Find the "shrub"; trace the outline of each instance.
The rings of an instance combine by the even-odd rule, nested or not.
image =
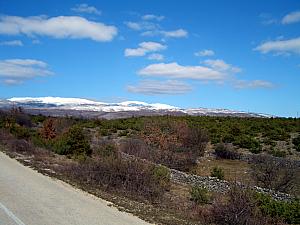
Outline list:
[[[223,180],[224,178],[224,170],[223,172],[222,168],[218,167],[214,167],[212,171],[211,172],[211,176],[214,177],[219,178],[217,179]]]
[[[23,153],[30,152],[34,151],[34,147],[27,141],[23,139],[13,139],[15,140],[10,140],[8,143],[9,148],[13,150],[14,151]]]
[[[279,217],[283,219],[286,222],[290,224],[300,224],[300,201],[298,200],[294,200],[289,202],[287,201],[277,201],[271,198],[269,195],[258,193],[256,196],[257,201],[259,207],[262,212],[263,213],[272,217]]]
[[[156,166],[153,170],[153,175],[156,180],[160,183],[160,185],[166,189],[169,189],[170,184],[170,180],[171,176],[169,169],[167,167],[159,165],[160,166]]]
[[[209,194],[207,189],[199,186],[193,186],[190,191],[191,199],[193,201],[198,204],[205,204],[209,203],[210,199]]]
[[[299,181],[299,168],[295,162],[291,160],[284,159],[271,156],[259,156],[254,159],[252,166],[252,176],[259,186],[270,189],[283,192],[290,192],[297,188]]]
[[[138,160],[126,160],[119,158],[109,158],[105,159],[98,159],[97,161],[89,159],[79,164],[72,165],[64,172],[69,174],[75,181],[91,185],[93,188],[98,186],[112,190],[116,190],[137,199],[147,199],[151,201],[154,201],[162,197],[162,196],[165,191],[165,187],[160,184],[162,184],[161,180],[154,176],[154,166]]]
[[[292,141],[295,147],[296,151],[299,151],[300,153],[300,134],[299,136],[293,139],[293,141]]]
[[[90,145],[87,139],[83,133],[83,129],[81,127],[77,126],[73,126],[70,130],[57,139],[55,141],[54,148],[56,153],[64,155],[71,155],[75,156],[86,155],[90,155],[92,151],[91,150]]]
[[[12,134],[19,139],[28,139],[31,135],[29,129],[18,125],[16,124],[14,124],[10,129],[10,133]]]
[[[100,156],[105,158],[110,157],[117,157],[117,153],[118,154],[116,146],[113,144],[108,144],[106,145],[105,145],[101,147],[97,150],[97,152]]]
[[[286,156],[286,152],[285,151],[277,150],[279,149],[274,149],[270,152],[272,156],[273,155],[275,157],[285,157]]]
[[[232,159],[232,160],[241,158],[238,152],[234,150],[233,146],[231,144],[227,144],[221,143],[217,145],[215,149],[215,154],[216,154],[218,158],[228,159]]]
[[[219,199],[213,203],[211,213],[212,220],[213,224],[222,225],[282,225],[281,221],[275,218],[271,218],[267,216],[262,215],[257,205],[252,192],[246,189],[242,189],[234,185],[230,190],[227,196],[229,198],[225,200]]]
[[[262,148],[260,142],[254,138],[251,138],[253,137],[242,135],[238,140],[237,138],[236,144],[238,144],[241,148],[245,148],[251,150],[249,151],[256,154],[260,152],[261,152]]]
[[[56,136],[56,130],[54,126],[54,120],[50,118],[51,119],[47,119],[43,122],[43,126],[41,130],[41,134],[44,139],[50,140],[55,138]]]

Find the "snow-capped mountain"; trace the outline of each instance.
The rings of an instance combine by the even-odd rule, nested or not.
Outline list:
[[[45,97],[32,98],[32,97],[16,97],[4,100],[0,100],[0,108],[9,108],[13,106],[22,107],[30,113],[36,114],[39,113],[47,115],[53,115],[57,116],[64,115],[94,117],[109,118],[107,119],[116,118],[120,118],[134,116],[159,115],[165,115],[169,114],[174,115],[199,115],[222,116],[254,117],[269,117],[268,115],[239,111],[224,109],[216,109],[200,108],[184,109],[166,104],[156,103],[147,103],[139,101],[126,101],[118,103],[108,103],[78,98]]]
[[[42,108],[45,107],[55,107],[60,109],[77,110],[95,111],[112,112],[129,111],[152,110],[178,110],[178,108],[170,105],[158,103],[150,104],[144,102],[136,101],[126,101],[118,103],[107,103],[78,98],[71,98],[51,97],[29,98],[30,97],[20,98],[15,98],[6,99],[10,102],[26,107],[26,106]]]

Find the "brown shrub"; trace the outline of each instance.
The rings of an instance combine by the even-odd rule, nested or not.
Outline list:
[[[253,194],[249,190],[241,189],[237,187],[233,187],[228,194],[228,200],[218,200],[214,202],[212,207],[211,214],[211,221],[218,225],[278,225],[285,224],[275,218],[270,218],[266,216],[263,216],[257,206],[257,204],[253,197]]]
[[[56,136],[56,130],[54,126],[54,120],[51,118],[46,119],[43,123],[43,126],[41,130],[41,134],[43,138],[47,140],[51,140],[55,138]]]
[[[104,188],[116,190],[133,197],[147,199],[153,201],[161,197],[165,190],[164,186],[162,186],[160,181],[154,175],[155,167],[153,166],[137,160],[126,160],[110,158],[106,158],[108,159],[95,161],[90,159],[78,164],[68,167],[64,172],[71,176],[75,181],[95,187],[104,187]]]
[[[271,156],[257,156],[254,160],[254,164],[252,164],[252,175],[256,181],[256,183],[260,186],[278,191],[292,193],[295,189],[299,188],[300,170],[296,163],[291,160],[288,160]]]

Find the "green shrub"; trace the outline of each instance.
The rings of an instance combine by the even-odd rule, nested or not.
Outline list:
[[[31,136],[30,131],[29,129],[15,124],[16,125],[13,125],[10,129],[10,133],[12,134],[19,139],[27,139]]]
[[[273,156],[278,157],[285,157],[286,156],[286,152],[285,151],[277,150],[279,149],[275,149],[270,152]]]
[[[171,179],[170,171],[167,167],[163,166],[159,165],[161,166],[158,166],[154,167],[153,171],[153,175],[156,180],[160,183],[160,185],[166,189],[168,189],[170,185],[170,177]]]
[[[198,204],[205,204],[209,203],[210,197],[207,189],[199,186],[193,186],[190,191],[191,199],[193,201]]]
[[[224,178],[224,170],[223,172],[222,168],[218,167],[214,167],[212,171],[211,172],[211,176],[214,177],[219,178],[217,179],[223,180]]]
[[[295,138],[294,138],[292,142],[293,142],[294,145],[296,150],[300,152],[300,136],[299,136]]]
[[[244,135],[237,139],[235,144],[239,145],[242,149],[243,148],[249,149],[249,151],[255,154],[260,153],[262,149],[261,145],[259,141],[252,137]]]
[[[117,149],[115,145],[113,144],[109,144],[105,145],[99,148],[97,152],[100,156],[105,158],[110,157],[116,157],[117,155]]]
[[[256,195],[257,202],[260,209],[263,213],[272,217],[279,217],[283,219],[286,222],[290,224],[300,224],[300,202],[299,200],[287,201],[277,201],[273,199],[268,195],[260,193]]]
[[[90,145],[87,139],[83,133],[83,131],[81,127],[77,126],[73,126],[73,127],[69,129],[69,131],[64,134],[55,141],[54,148],[56,153],[64,155],[72,155],[76,157],[76,156],[83,155],[89,155],[91,154],[91,150]]]

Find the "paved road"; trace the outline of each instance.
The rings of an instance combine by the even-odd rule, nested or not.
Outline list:
[[[108,202],[76,189],[61,181],[44,176],[29,168],[24,166],[0,152],[0,225],[118,225],[146,225],[147,223],[130,214],[124,213],[119,211],[115,208],[107,206]]]

